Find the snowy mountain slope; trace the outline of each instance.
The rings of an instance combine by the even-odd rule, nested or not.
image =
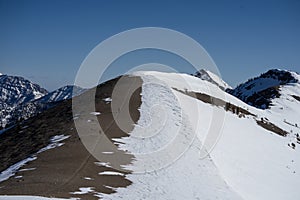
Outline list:
[[[63,87],[62,87],[52,92],[51,92],[37,100],[35,101],[38,102],[43,103],[56,102],[64,100],[69,99],[80,94],[85,91],[85,90],[77,86],[68,85]]]
[[[242,84],[241,84],[232,90],[228,90],[229,93],[237,97],[250,105],[260,108],[264,109],[268,108],[271,104],[272,99],[280,97],[280,86],[287,85],[299,82],[295,77],[296,73],[284,70],[272,69],[262,74],[258,77],[253,78]]]
[[[222,89],[222,90],[231,89],[232,89],[231,86],[230,86],[218,76],[215,74],[207,70],[201,69],[199,71],[194,74],[194,76],[200,78],[200,79],[205,80],[216,85]]]
[[[209,157],[203,160],[201,159],[198,148],[201,146],[201,142],[197,140],[192,127],[183,107],[178,101],[171,88],[155,76],[142,75],[143,82],[142,95],[142,104],[140,109],[141,115],[138,124],[130,134],[133,137],[126,137],[114,140],[120,143],[120,148],[128,151],[136,157],[132,165],[127,166],[129,170],[135,172],[126,177],[134,183],[126,188],[117,188],[116,193],[108,195],[104,194],[100,196],[104,199],[206,199],[241,199],[239,195],[228,186],[219,173],[219,171]]]
[[[151,199],[155,198],[164,199],[169,195],[175,199],[187,198],[192,199],[200,198],[205,199],[217,198],[268,199],[295,199],[299,197],[297,185],[300,185],[300,161],[298,144],[295,149],[288,145],[296,139],[294,133],[300,131],[294,126],[291,131],[287,129],[288,133],[286,137],[280,136],[266,126],[259,126],[258,122],[262,117],[266,121],[282,128],[288,128],[281,116],[273,116],[270,110],[259,110],[244,103],[232,96],[227,94],[211,83],[205,83],[201,80],[187,75],[177,74],[168,74],[157,72],[143,72],[133,74],[142,77],[147,84],[143,85],[143,101],[147,106],[141,106],[141,113],[150,113],[155,117],[160,117],[162,110],[154,111],[147,110],[152,104],[170,105],[170,111],[176,111],[176,102],[168,103],[170,96],[166,95],[166,102],[162,98],[165,91],[173,91],[180,106],[183,118],[177,123],[175,119],[166,122],[163,127],[155,136],[138,141],[141,138],[135,138],[147,127],[147,132],[153,132],[157,128],[154,123],[154,128],[147,126],[142,114],[137,126],[133,131],[131,136],[115,140],[121,144],[120,148],[128,150],[136,157],[135,161],[127,167],[135,172],[148,172],[128,175],[128,177],[133,183],[127,188],[119,188],[114,195],[103,195],[104,199],[129,199],[136,198]],[[215,98],[221,98],[233,105],[243,108],[253,114],[242,117],[234,112],[226,112],[225,107],[212,105],[203,101],[187,95],[190,90],[199,93],[203,93]],[[198,149],[210,147],[205,145],[211,123],[218,123],[214,120],[216,115],[224,118],[222,125],[221,136],[217,138],[218,142],[208,156],[202,161]],[[155,152],[154,149],[166,148],[168,141],[178,141],[173,144],[185,153],[180,157],[172,157],[172,149]],[[213,177],[223,180],[224,185],[218,186],[220,193],[227,194],[222,197],[215,191],[213,185],[218,185]],[[201,190],[205,186],[192,187],[204,183],[196,178],[204,180],[208,188]],[[194,129],[197,136],[193,141],[189,135]],[[292,115],[299,114],[298,109],[288,111]],[[160,82],[156,79],[163,81],[161,90],[155,85]],[[172,119],[172,112],[168,113],[165,105],[164,112]],[[155,101],[155,96],[160,94],[160,99]],[[175,160],[170,164],[168,158],[170,157]],[[196,107],[201,114],[195,113]],[[300,91],[294,88],[298,96]],[[149,191],[145,194],[137,191]],[[205,172],[206,166],[211,170]],[[204,175],[197,171],[205,171]],[[176,132],[176,126],[181,127]],[[170,133],[177,133],[176,137]],[[187,175],[189,180],[184,181]],[[215,165],[217,172],[213,171]],[[185,151],[186,146],[190,147]],[[299,102],[295,105],[300,106]],[[181,139],[176,140],[177,136]],[[189,191],[186,195],[185,191]]]
[[[12,114],[18,105],[25,104],[29,102],[37,99],[43,96],[48,93],[45,89],[40,87],[40,86],[29,81],[21,77],[16,76],[0,75],[0,127],[4,127],[8,124],[9,124],[12,118]]]
[[[24,120],[29,118],[47,109],[52,106],[57,102],[68,99],[74,96],[81,94],[84,90],[78,87],[74,86],[65,86],[58,89],[54,91],[49,93],[38,85],[31,82],[21,77],[2,75],[0,78],[0,109],[1,107],[0,116],[0,127],[5,128],[3,127],[12,125],[18,121]]]
[[[0,86],[1,102],[5,102],[8,106],[14,106],[31,101],[35,99],[37,99],[43,96],[49,92],[43,88],[42,88],[38,85],[33,83],[28,80],[27,80],[22,77],[15,76],[1,75],[0,78]]]
[[[89,179],[79,191],[70,190],[64,191],[70,194],[85,192],[103,199],[232,199],[299,199],[298,187],[300,183],[299,133],[300,93],[300,87],[298,81],[280,86],[280,97],[272,99],[272,106],[268,109],[263,110],[249,105],[228,93],[215,84],[186,74],[154,72],[135,72],[130,77],[138,77],[142,79],[140,115],[132,131],[127,134],[115,135],[117,129],[112,129],[111,135],[107,134],[120,150],[133,158],[130,162],[121,166],[128,171],[117,171],[111,168],[109,162],[102,162],[101,171],[102,180],[128,180],[129,184],[125,186],[105,185],[114,192],[110,193],[97,189],[90,177],[96,178],[90,169],[85,177]],[[114,85],[110,83],[109,90],[100,87],[102,93],[96,95],[96,105],[101,105],[97,110],[97,118],[99,123],[110,124],[105,117],[113,112],[109,109],[114,101],[114,96],[107,96],[108,91],[112,92]],[[95,114],[87,109],[87,114],[83,113],[78,114],[74,120],[82,120],[86,131],[92,131],[97,129],[88,128],[97,123],[89,118]],[[53,114],[46,113],[44,118],[48,120],[47,124],[56,123],[58,113],[72,112],[66,108],[67,102],[63,101],[60,108],[53,109]],[[61,128],[69,134],[73,134],[61,150],[59,155],[63,154],[62,149],[68,153],[73,144],[68,141],[79,142],[79,138],[74,139],[74,129],[62,123]],[[49,162],[57,163],[61,162],[60,168],[66,164],[61,159],[55,160],[58,154],[52,156]],[[44,130],[59,131],[53,127],[48,127]],[[75,161],[76,155],[65,153],[69,156],[75,156],[70,160]],[[299,75],[293,74],[294,80],[299,80]],[[107,151],[108,155],[114,156],[114,152]],[[68,162],[68,172],[72,166]],[[107,104],[105,98],[111,98]],[[123,95],[116,97],[123,99]],[[28,132],[35,136],[34,132]]]

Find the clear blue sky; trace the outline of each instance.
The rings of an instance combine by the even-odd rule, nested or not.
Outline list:
[[[24,76],[38,83],[47,89],[52,90],[66,84],[72,84],[80,64],[87,55],[98,43],[115,34],[132,28],[153,26],[169,28],[182,32],[198,41],[208,52],[217,64],[224,80],[234,86],[250,77],[257,75],[271,68],[284,68],[300,72],[300,2],[288,0],[276,1],[195,1],[118,1],[100,0],[96,1],[54,0],[26,0],[22,1],[8,0],[0,0],[0,73]]]

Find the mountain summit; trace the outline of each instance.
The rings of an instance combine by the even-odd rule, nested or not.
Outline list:
[[[192,75],[194,76],[206,81],[207,81],[216,85],[223,90],[230,89],[231,89],[231,86],[230,86],[218,76],[215,74],[207,70],[201,69],[194,74]]]
[[[250,79],[246,82],[239,85],[233,89],[229,89],[226,91],[235,96],[243,101],[248,104],[258,108],[264,109],[269,108],[272,104],[272,99],[280,97],[281,93],[280,91],[282,87],[286,85],[299,83],[299,76],[297,73],[285,70],[273,69],[264,73],[257,77]]]
[[[9,124],[12,117],[13,116],[11,116],[14,111],[19,105],[28,103],[29,102],[37,99],[47,94],[48,92],[47,90],[43,88],[38,85],[33,83],[28,80],[27,80],[22,77],[16,76],[0,75],[0,127],[4,127],[8,124]]]
[[[77,95],[83,92],[84,90],[76,86],[65,86],[58,89],[50,93],[45,89],[34,83],[22,77],[5,75],[0,75],[0,129],[10,125],[12,125],[19,121],[27,119],[49,108],[59,101],[65,100]]]

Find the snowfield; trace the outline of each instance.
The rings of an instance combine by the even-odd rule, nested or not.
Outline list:
[[[300,186],[300,163],[299,148],[292,149],[288,144],[295,139],[294,133],[299,132],[298,127],[292,127],[284,121],[299,124],[299,102],[292,100],[291,93],[300,96],[299,83],[281,88],[282,98],[273,100],[275,105],[269,110],[262,110],[249,106],[238,99],[224,92],[216,86],[203,80],[184,74],[152,72],[139,72],[132,75],[141,76],[143,80],[141,114],[140,120],[128,138],[115,139],[121,144],[120,149],[125,149],[134,155],[136,159],[131,165],[126,167],[134,172],[125,176],[134,183],[126,188],[116,188],[116,193],[108,195],[102,194],[103,199],[262,199],[297,199],[299,195],[297,186]],[[256,116],[241,117],[231,112],[226,112],[224,108],[208,104],[186,95],[177,90],[199,92],[225,100],[250,112]],[[287,137],[280,136],[258,125],[256,121],[263,117],[290,133]],[[215,124],[215,119],[221,119],[220,124],[219,136],[212,138],[217,140],[216,144],[205,145],[213,132]],[[212,151],[203,159],[200,153],[203,149],[209,151],[212,145]],[[286,106],[283,110],[277,107]]]

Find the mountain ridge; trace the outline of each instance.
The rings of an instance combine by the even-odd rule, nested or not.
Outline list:
[[[231,94],[235,96],[248,104],[261,109],[265,109],[269,108],[272,104],[272,99],[280,97],[280,87],[286,85],[299,83],[299,78],[295,75],[298,73],[292,71],[276,69],[272,69],[256,77],[248,79],[246,82],[239,84],[236,88],[232,89],[227,89],[226,91]]]
[[[4,128],[5,127],[10,126],[14,124],[18,121],[25,120],[45,110],[52,106],[57,102],[68,99],[75,95],[78,95],[85,90],[78,87],[70,85],[64,86],[56,90],[49,92],[45,89],[38,85],[20,76],[0,75],[0,109],[1,107],[0,116],[0,127]]]

